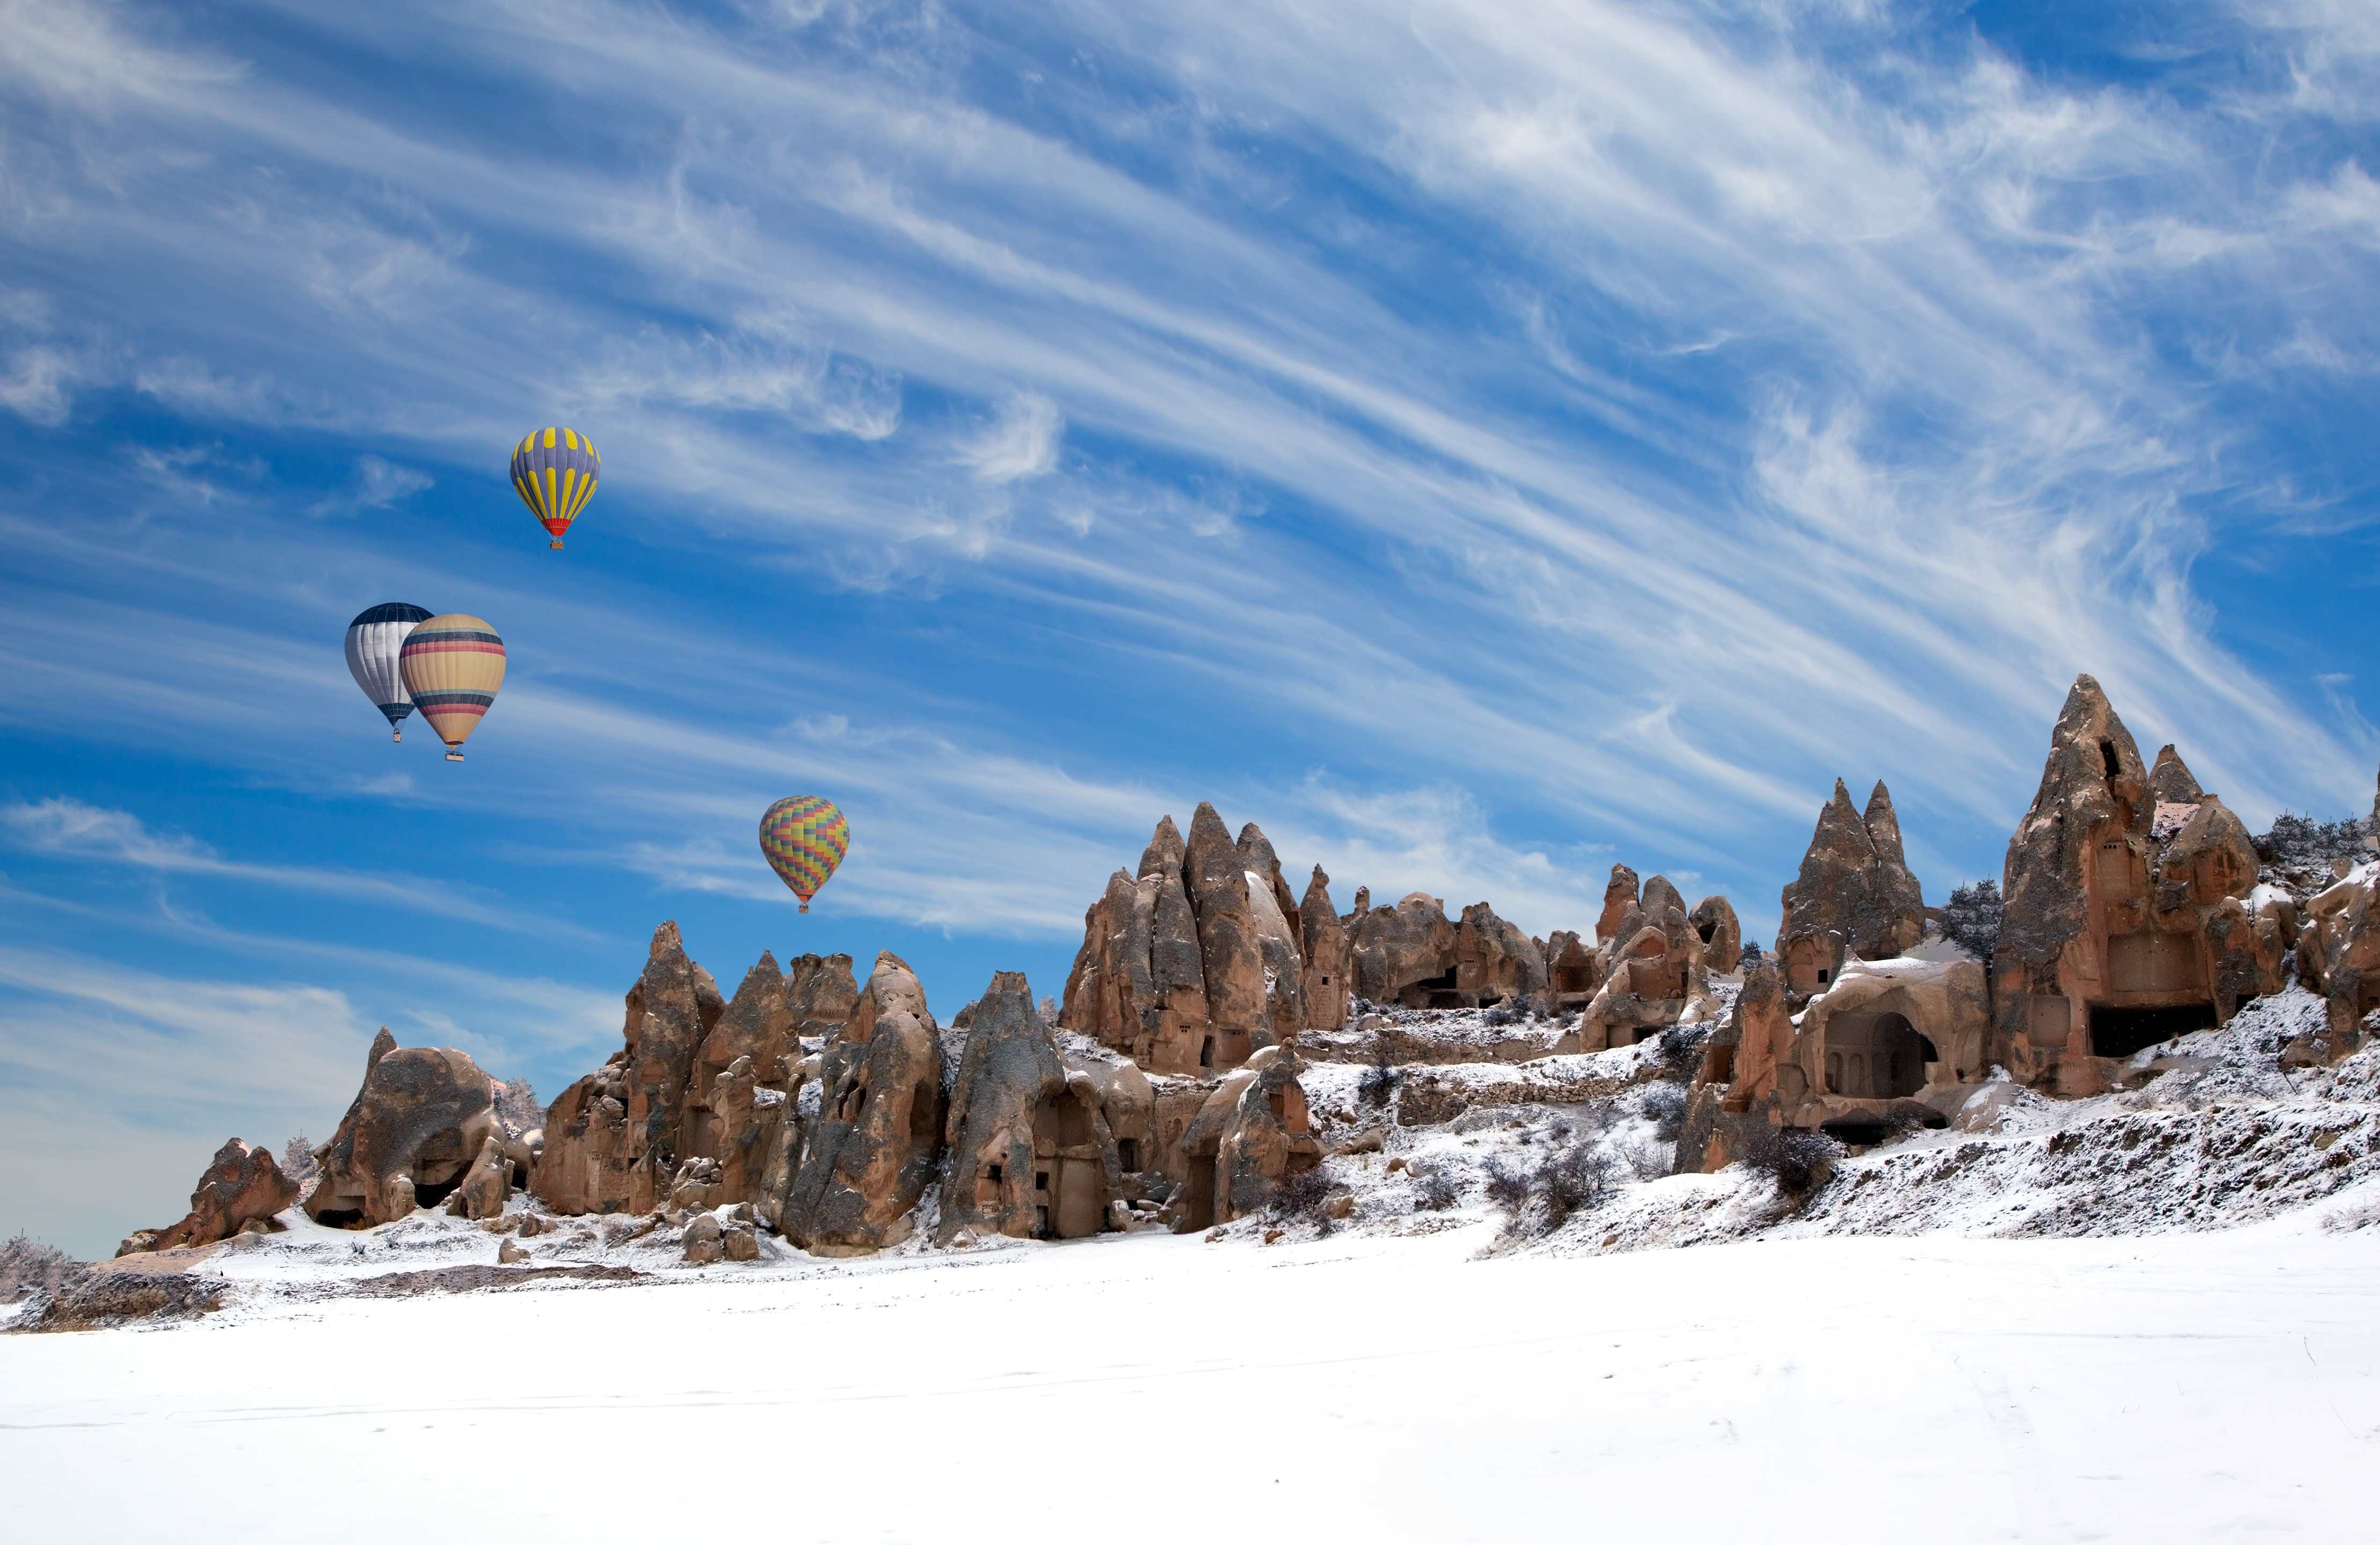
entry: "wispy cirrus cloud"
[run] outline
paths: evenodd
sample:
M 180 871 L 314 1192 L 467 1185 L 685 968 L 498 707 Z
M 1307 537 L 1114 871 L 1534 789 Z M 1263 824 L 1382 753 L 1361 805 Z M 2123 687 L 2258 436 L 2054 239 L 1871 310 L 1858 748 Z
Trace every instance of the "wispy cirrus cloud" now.
M 51 857 L 123 865 L 155 873 L 202 876 L 363 904 L 427 912 L 513 931 L 585 935 L 573 924 L 474 897 L 452 882 L 370 874 L 334 869 L 237 861 L 187 835 L 152 833 L 138 816 L 127 811 L 94 807 L 69 797 L 0 805 L 0 822 L 13 846 Z

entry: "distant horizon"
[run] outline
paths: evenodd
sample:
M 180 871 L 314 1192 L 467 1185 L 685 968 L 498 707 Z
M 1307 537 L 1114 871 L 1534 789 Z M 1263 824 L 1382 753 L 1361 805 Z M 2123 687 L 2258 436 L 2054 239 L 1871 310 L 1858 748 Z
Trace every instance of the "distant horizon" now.
M 2362 817 L 2380 765 L 2380 456 L 2369 430 L 2380 342 L 2380 30 L 2297 3 L 2102 16 L 2036 3 L 1767 12 L 1682 6 L 1121 7 L 502 0 L 402 7 L 0 1 L 13 49 L 0 62 L 0 587 L 1 1224 L 88 1256 L 174 1216 L 221 1142 L 330 1136 L 379 1025 L 554 1094 L 617 1049 L 624 994 L 664 918 L 728 991 L 761 951 L 904 957 L 944 1023 L 1002 968 L 1055 998 L 1106 877 L 1203 800 L 1268 833 L 1294 885 L 1488 903 L 1532 935 L 1592 926 L 1612 863 L 1729 900 L 1763 944 L 1832 785 L 1888 785 L 1927 903 L 1999 870 L 2070 681 L 2095 675 L 2144 753 L 2168 741 L 2255 833 L 2280 812 Z M 416 713 L 396 744 L 342 656 L 349 619 L 386 602 L 485 618 L 508 674 L 456 764 Z M 825 795 L 850 816 L 850 852 L 806 917 L 757 849 L 760 811 L 786 794 Z M 539 426 L 570 426 L 601 446 L 602 481 L 557 552 L 507 481 L 514 448 Z

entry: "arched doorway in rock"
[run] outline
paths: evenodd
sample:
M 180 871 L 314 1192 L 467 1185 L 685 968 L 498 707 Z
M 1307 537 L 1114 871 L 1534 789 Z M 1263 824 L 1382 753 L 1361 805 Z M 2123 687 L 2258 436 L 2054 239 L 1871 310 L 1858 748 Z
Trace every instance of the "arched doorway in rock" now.
M 1071 1089 L 1061 1087 L 1038 1101 L 1032 1115 L 1034 1237 L 1046 1239 L 1083 1237 L 1101 1231 L 1109 1200 L 1105 1164 L 1092 1113 Z
M 1185 1151 L 1187 1173 L 1180 1192 L 1182 1222 L 1176 1225 L 1179 1232 L 1201 1232 L 1213 1226 L 1216 1220 L 1217 1174 L 1220 1153 L 1220 1134 Z
M 1826 1080 L 1828 1093 L 1849 1098 L 1890 1099 L 1915 1096 L 1926 1087 L 1926 1064 L 1939 1061 L 1938 1051 L 1929 1040 L 1917 1032 L 1907 1016 L 1895 1010 L 1835 1016 L 1827 1022 Z

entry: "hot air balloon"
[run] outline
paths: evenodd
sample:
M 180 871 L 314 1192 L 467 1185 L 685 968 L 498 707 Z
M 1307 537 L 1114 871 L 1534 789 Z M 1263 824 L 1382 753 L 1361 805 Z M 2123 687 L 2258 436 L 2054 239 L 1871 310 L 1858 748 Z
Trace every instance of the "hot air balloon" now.
M 445 614 L 422 620 L 407 637 L 398 654 L 403 685 L 425 720 L 447 745 L 446 760 L 464 760 L 459 749 L 492 705 L 505 675 L 505 652 L 502 639 L 483 619 L 462 614 Z
M 416 625 L 431 615 L 426 609 L 407 603 L 390 602 L 369 608 L 352 621 L 346 634 L 345 653 L 351 675 L 367 698 L 383 713 L 392 728 L 392 741 L 401 741 L 400 721 L 415 709 L 400 674 L 399 652 L 404 640 Z
M 533 432 L 520 443 L 512 457 L 510 472 L 516 492 L 552 537 L 552 549 L 563 549 L 562 536 L 593 494 L 600 476 L 600 458 L 589 440 L 568 428 L 548 427 Z
M 808 912 L 810 900 L 834 872 L 847 850 L 850 833 L 845 816 L 832 802 L 814 795 L 784 797 L 772 804 L 761 818 L 759 832 L 761 849 L 770 866 L 800 900 L 800 912 Z

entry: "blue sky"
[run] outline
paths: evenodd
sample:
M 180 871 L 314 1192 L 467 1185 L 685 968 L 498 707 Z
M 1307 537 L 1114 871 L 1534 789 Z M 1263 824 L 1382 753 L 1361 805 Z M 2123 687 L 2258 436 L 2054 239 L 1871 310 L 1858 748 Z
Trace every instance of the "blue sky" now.
M 379 1024 L 558 1090 L 617 1047 L 621 996 L 662 918 L 730 989 L 760 949 L 902 953 L 946 1017 L 1005 967 L 1055 993 L 1103 876 L 1204 797 L 1353 891 L 1488 901 L 1537 933 L 1590 919 L 1613 860 L 1730 896 L 1763 939 L 1832 779 L 1891 784 L 1928 898 L 1998 868 L 2067 683 L 2096 673 L 2146 748 L 2168 738 L 2246 818 L 2365 809 L 2377 760 L 2374 383 L 2380 368 L 2380 21 L 2349 3 L 2075 6 L 1237 4 L 126 4 L 0 0 L 0 1223 L 86 1252 L 172 1217 L 221 1138 L 329 1135 Z M 456 767 L 420 728 L 394 747 L 340 657 L 346 619 L 389 599 L 489 617 L 511 652 L 504 693 Z M 754 851 L 759 810 L 792 791 L 837 798 L 856 833 L 844 870 L 803 918 Z M 558 554 L 503 481 L 514 442 L 549 421 L 594 436 L 605 481 Z

